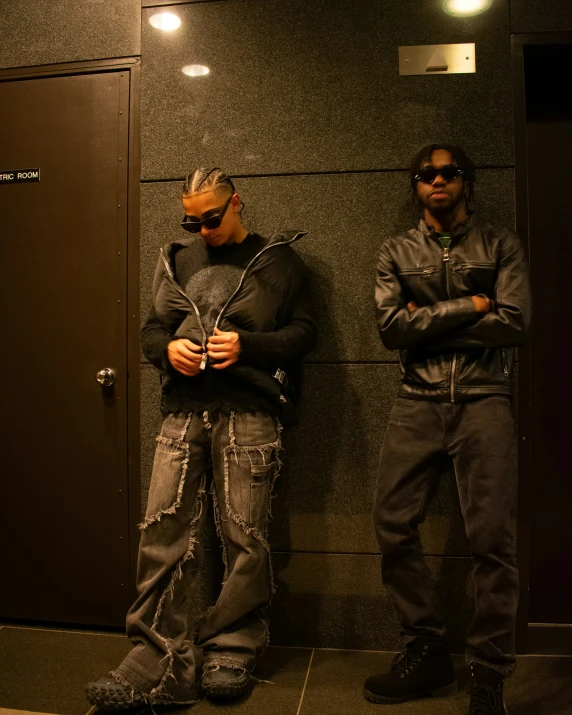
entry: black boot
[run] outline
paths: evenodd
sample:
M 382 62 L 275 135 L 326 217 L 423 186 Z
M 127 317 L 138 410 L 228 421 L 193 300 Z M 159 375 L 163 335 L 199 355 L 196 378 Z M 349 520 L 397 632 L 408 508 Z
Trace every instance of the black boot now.
M 365 681 L 364 694 L 367 700 L 377 703 L 399 703 L 419 698 L 430 697 L 444 697 L 454 694 L 457 690 L 454 668 L 447 642 L 416 639 L 407 645 L 406 649 L 395 658 L 388 672 L 372 676 Z
M 470 701 L 469 715 L 507 715 L 507 711 L 504 702 L 503 693 L 503 689 L 505 677 L 500 673 L 493 669 L 477 663 L 472 663 L 470 667 L 471 671 L 471 678 Z

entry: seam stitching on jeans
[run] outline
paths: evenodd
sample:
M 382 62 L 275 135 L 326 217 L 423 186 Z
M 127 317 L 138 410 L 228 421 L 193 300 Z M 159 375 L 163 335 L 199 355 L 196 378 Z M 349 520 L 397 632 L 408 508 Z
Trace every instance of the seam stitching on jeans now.
M 183 567 L 194 555 L 195 546 L 197 542 L 196 531 L 197 525 L 202 515 L 204 506 L 203 499 L 206 492 L 206 473 L 201 479 L 197 492 L 193 517 L 189 523 L 189 537 L 187 551 L 173 568 L 169 584 L 160 597 L 151 629 L 166 645 L 167 652 L 162 661 L 168 658 L 168 665 L 158 685 L 148 695 L 160 702 L 167 702 L 175 700 L 165 689 L 165 684 L 170 676 L 177 682 L 173 671 L 173 660 L 172 641 L 156 632 L 168 595 L 173 601 L 176 583 L 183 579 Z
M 202 476 L 196 496 L 194 513 L 189 525 L 189 538 L 187 551 L 184 555 L 173 568 L 169 584 L 163 593 L 159 601 L 151 629 L 156 632 L 159 620 L 163 610 L 164 604 L 169 594 L 173 600 L 175 586 L 177 582 L 183 578 L 183 573 L 182 568 L 187 561 L 194 557 L 194 553 L 195 545 L 198 541 L 196 537 L 196 526 L 202 515 L 203 509 L 203 497 L 206 491 L 206 475 Z
M 216 532 L 222 544 L 222 556 L 225 569 L 223 579 L 223 586 L 228 578 L 229 574 L 228 544 L 225 537 L 222 526 L 222 520 L 219 501 L 216 492 L 215 484 L 213 479 L 210 492 L 212 497 L 214 518 Z
M 161 433 L 155 440 L 159 443 L 177 447 L 185 452 L 185 457 L 182 463 L 180 479 L 175 500 L 171 506 L 166 509 L 160 510 L 154 515 L 150 517 L 145 517 L 144 521 L 138 525 L 140 530 L 144 530 L 154 523 L 160 522 L 163 516 L 168 515 L 174 515 L 181 504 L 190 455 L 190 451 L 189 444 L 184 441 L 193 413 L 191 411 L 188 415 L 180 437 L 176 439 L 164 437 Z
M 229 455 L 233 453 L 237 464 L 239 454 L 248 454 L 252 452 L 258 452 L 263 455 L 273 450 L 278 454 L 281 448 L 281 437 L 282 427 L 278 421 L 276 422 L 277 432 L 277 440 L 271 443 L 255 446 L 242 446 L 236 445 L 235 428 L 235 411 L 230 414 L 229 425 L 229 446 L 224 449 L 224 471 L 225 503 L 227 514 L 247 535 L 252 535 L 260 544 L 267 554 L 270 582 L 271 596 L 276 592 L 270 547 L 266 538 L 267 530 L 267 518 L 266 523 L 265 535 L 261 534 L 258 529 L 248 524 L 244 518 L 233 509 L 230 502 L 229 471 Z M 272 481 L 270 487 L 274 484 L 276 477 Z M 277 471 L 280 466 L 277 464 Z

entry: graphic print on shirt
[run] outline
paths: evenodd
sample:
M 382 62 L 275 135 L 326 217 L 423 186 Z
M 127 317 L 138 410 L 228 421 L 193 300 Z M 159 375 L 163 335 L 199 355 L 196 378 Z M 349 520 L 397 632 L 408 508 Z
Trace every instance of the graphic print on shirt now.
M 227 264 L 219 264 L 206 267 L 191 276 L 184 288 L 187 295 L 197 305 L 203 324 L 208 335 L 212 335 L 217 317 L 228 299 L 234 292 L 238 286 L 244 269 L 239 266 Z

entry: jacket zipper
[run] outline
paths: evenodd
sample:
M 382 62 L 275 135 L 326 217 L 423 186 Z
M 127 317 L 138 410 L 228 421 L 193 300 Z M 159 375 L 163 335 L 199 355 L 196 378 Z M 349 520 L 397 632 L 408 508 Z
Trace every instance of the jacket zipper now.
M 161 256 L 170 279 L 178 293 L 184 297 L 192 306 L 195 312 L 202 335 L 202 346 L 203 352 L 199 369 L 204 370 L 207 364 L 208 356 L 206 349 L 207 337 L 206 332 L 202 323 L 198 309 L 196 305 L 177 284 L 172 273 L 170 266 L 164 254 L 163 248 L 161 248 Z
M 457 363 L 457 354 L 454 352 L 452 360 L 450 390 L 450 397 L 451 403 L 455 403 L 455 379 Z M 450 265 L 449 247 L 444 247 L 443 261 L 445 265 L 447 294 L 450 300 L 451 299 L 450 286 L 449 265 Z
M 509 373 L 508 366 L 508 361 L 505 350 L 503 347 L 501 350 L 501 362 L 504 375 L 508 378 Z
M 218 328 L 221 319 L 225 311 L 241 290 L 246 276 L 248 272 L 257 259 L 266 251 L 276 246 L 288 245 L 296 241 L 300 236 L 305 234 L 303 232 L 299 232 L 290 240 L 271 244 L 266 246 L 254 256 L 245 268 L 243 272 L 237 288 L 229 298 L 222 308 L 215 322 L 215 328 Z

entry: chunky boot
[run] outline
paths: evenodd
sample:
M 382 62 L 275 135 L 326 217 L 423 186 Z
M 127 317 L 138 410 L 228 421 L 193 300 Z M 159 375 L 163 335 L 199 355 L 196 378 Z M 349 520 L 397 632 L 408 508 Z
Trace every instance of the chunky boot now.
M 201 682 L 202 691 L 210 700 L 232 700 L 237 698 L 244 694 L 248 689 L 250 685 L 251 677 L 249 673 L 246 669 L 238 667 L 229 667 L 220 665 L 210 664 L 203 667 L 203 676 Z
M 157 692 L 153 690 L 148 693 L 143 693 L 126 683 L 121 682 L 112 676 L 106 676 L 97 681 L 88 683 L 85 687 L 86 700 L 103 711 L 123 711 L 150 705 L 185 705 L 197 703 L 199 698 L 196 686 L 179 685 L 170 681 Z
M 457 691 L 457 687 L 453 663 L 449 651 L 448 644 L 444 641 L 430 641 L 417 638 L 408 644 L 405 650 L 394 659 L 388 672 L 372 676 L 366 680 L 364 688 L 364 697 L 373 703 L 386 704 L 400 703 L 419 698 L 432 697 L 443 697 L 451 695 Z
M 116 711 L 127 710 L 147 704 L 148 700 L 145 694 L 137 691 L 133 688 L 125 686 L 110 676 L 102 678 L 95 682 L 88 683 L 85 688 L 86 699 L 93 705 L 105 710 L 112 711 Z
M 505 705 L 503 696 L 504 676 L 493 669 L 477 663 L 472 663 L 470 667 L 471 673 L 470 704 L 469 715 L 507 715 L 507 710 Z

